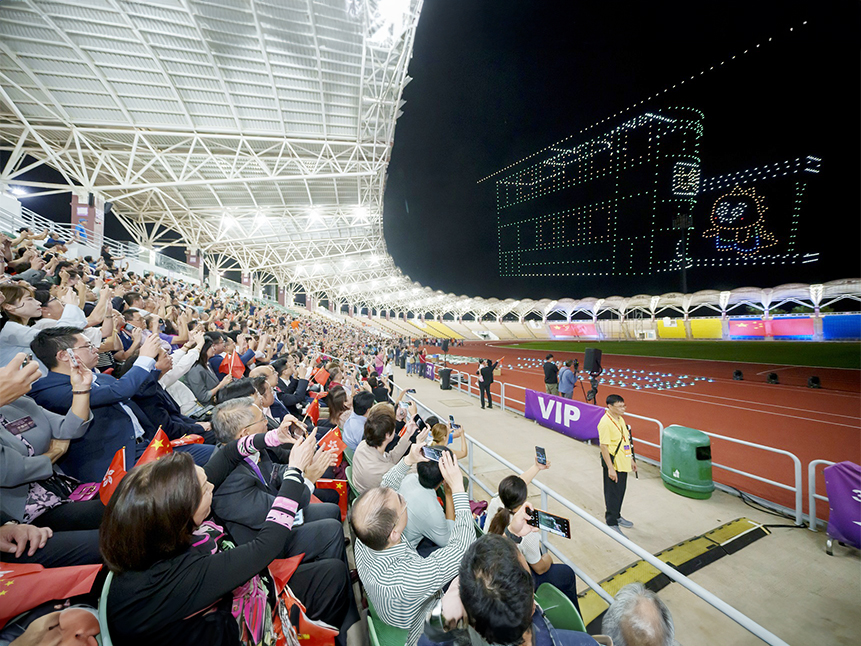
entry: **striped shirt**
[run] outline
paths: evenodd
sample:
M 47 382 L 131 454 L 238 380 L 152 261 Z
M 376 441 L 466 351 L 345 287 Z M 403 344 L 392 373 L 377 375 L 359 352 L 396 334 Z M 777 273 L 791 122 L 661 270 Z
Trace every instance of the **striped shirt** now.
M 409 629 L 408 644 L 412 646 L 417 643 L 423 631 L 424 619 L 430 607 L 441 595 L 441 588 L 448 583 L 457 575 L 461 559 L 467 548 L 475 539 L 475 532 L 467 493 L 455 493 L 453 497 L 455 512 L 455 520 L 447 546 L 435 551 L 424 559 L 402 539 L 400 543 L 381 551 L 372 550 L 357 540 L 355 551 L 356 565 L 367 595 L 382 620 L 392 626 Z M 409 469 L 403 459 L 385 475 L 381 485 L 397 490 Z

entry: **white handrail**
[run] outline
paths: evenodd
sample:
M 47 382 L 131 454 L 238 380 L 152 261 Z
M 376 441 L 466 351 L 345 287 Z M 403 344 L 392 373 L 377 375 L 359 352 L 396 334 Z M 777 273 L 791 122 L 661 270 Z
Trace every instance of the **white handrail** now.
M 819 464 L 834 465 L 835 462 L 823 459 L 812 460 L 808 465 L 808 503 L 809 525 L 810 531 L 817 532 L 817 523 L 816 500 L 828 501 L 827 496 L 823 496 L 815 493 L 816 489 L 816 483 L 815 479 L 816 473 L 816 468 Z
M 690 579 L 625 537 L 612 530 L 604 523 L 595 518 L 547 486 L 534 479 L 531 481 L 543 494 L 551 497 L 590 524 L 702 599 L 766 643 L 776 646 L 788 646 L 786 642 Z M 463 434 L 472 448 L 478 447 L 497 461 L 518 474 L 524 471 L 467 434 Z M 473 471 L 473 450 L 469 451 L 467 473 L 470 484 L 470 497 L 472 497 L 472 483 L 475 482 L 490 494 L 488 488 L 475 477 Z M 594 581 L 578 569 L 574 570 L 587 585 L 606 600 L 609 595 Z M 445 418 L 413 398 L 418 406 L 441 419 Z M 552 545 L 545 543 L 552 552 L 571 565 Z M 395 389 L 402 390 L 401 386 L 394 384 Z
M 790 491 L 795 492 L 795 524 L 799 526 L 803 525 L 803 510 L 802 467 L 799 458 L 790 452 L 763 445 L 704 431 L 708 436 L 723 440 L 788 456 L 793 460 L 795 485 L 794 487 L 751 473 L 739 470 L 713 461 L 712 466 Z M 649 445 L 659 450 L 659 459 L 656 465 L 660 466 L 660 453 L 662 449 L 662 438 L 665 427 L 659 420 L 626 412 L 626 416 L 632 417 L 652 422 L 659 426 L 659 444 L 655 444 L 637 437 L 637 443 Z M 525 406 L 525 402 L 509 397 L 505 397 L 505 387 L 515 387 L 527 391 L 525 387 L 503 382 L 493 382 L 501 384 L 500 401 L 507 399 Z M 470 375 L 453 369 L 452 373 L 466 374 L 468 386 L 467 393 L 473 396 Z M 522 415 L 525 413 L 512 408 L 508 409 Z

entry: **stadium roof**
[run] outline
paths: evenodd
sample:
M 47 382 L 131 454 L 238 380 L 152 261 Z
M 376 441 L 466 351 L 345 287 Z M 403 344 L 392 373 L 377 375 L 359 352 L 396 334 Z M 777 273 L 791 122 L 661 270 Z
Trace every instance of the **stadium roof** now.
M 0 181 L 36 188 L 34 195 L 70 190 L 102 195 L 139 244 L 159 248 L 177 232 L 187 246 L 204 249 L 211 269 L 233 268 L 269 274 L 292 291 L 362 300 L 365 293 L 420 288 L 399 273 L 386 250 L 382 229 L 383 189 L 410 56 L 422 0 L 107 0 L 73 1 L 13 0 L 0 4 L 0 143 L 11 155 Z M 34 167 L 23 161 L 27 155 L 60 171 L 68 183 L 61 185 L 15 179 Z

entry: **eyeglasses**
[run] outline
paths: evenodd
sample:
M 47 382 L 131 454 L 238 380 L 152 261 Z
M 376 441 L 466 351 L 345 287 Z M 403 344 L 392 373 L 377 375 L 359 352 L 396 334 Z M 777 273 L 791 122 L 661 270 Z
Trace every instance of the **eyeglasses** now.
M 72 349 L 78 350 L 83 349 L 88 349 L 94 351 L 98 348 L 92 343 L 88 341 L 86 345 L 78 346 L 73 347 Z

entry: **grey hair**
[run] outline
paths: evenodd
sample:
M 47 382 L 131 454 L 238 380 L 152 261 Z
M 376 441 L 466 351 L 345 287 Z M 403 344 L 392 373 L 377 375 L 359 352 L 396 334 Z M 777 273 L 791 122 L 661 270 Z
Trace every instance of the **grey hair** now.
M 640 583 L 632 583 L 623 587 L 616 595 L 613 602 L 605 613 L 602 622 L 602 633 L 612 638 L 614 646 L 674 646 L 674 624 L 668 607 L 655 593 L 647 589 Z M 657 621 L 653 614 L 644 608 L 645 603 L 652 604 L 658 615 Z
M 224 444 L 237 439 L 239 432 L 254 422 L 254 399 L 250 397 L 240 397 L 223 402 L 215 407 L 211 418 L 212 426 L 217 442 Z

